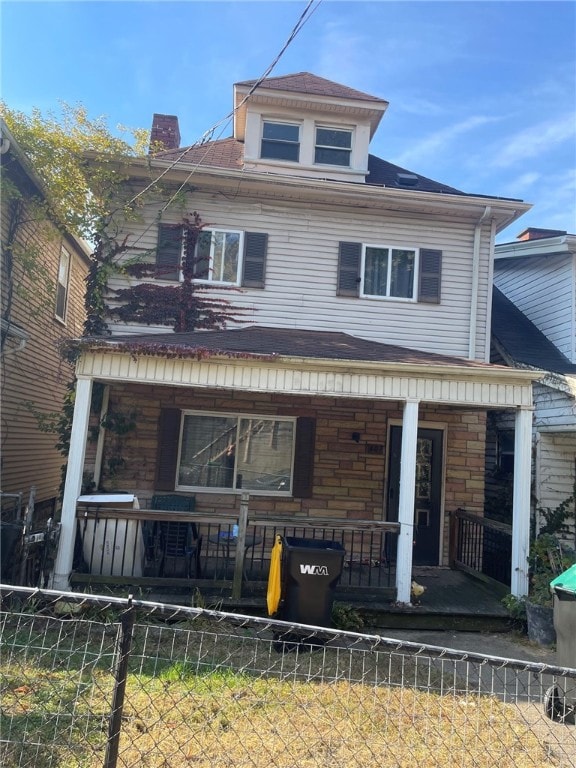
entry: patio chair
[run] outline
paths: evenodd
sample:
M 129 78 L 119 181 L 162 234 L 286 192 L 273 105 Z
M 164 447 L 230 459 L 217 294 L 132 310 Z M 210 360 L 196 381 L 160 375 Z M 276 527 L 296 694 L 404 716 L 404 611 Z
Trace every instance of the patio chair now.
M 146 545 L 146 559 L 153 574 L 165 577 L 193 578 L 201 578 L 200 555 L 202 540 L 195 523 L 156 520 L 149 525 L 145 535 Z M 195 498 L 170 494 L 168 495 L 153 495 L 151 502 L 151 508 L 155 510 L 176 511 L 192 511 L 195 506 Z

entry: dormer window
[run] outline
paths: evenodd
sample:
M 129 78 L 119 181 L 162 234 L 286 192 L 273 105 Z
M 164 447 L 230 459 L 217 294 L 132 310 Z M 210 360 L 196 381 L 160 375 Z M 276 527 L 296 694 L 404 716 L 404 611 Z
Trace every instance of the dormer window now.
M 299 162 L 300 140 L 300 126 L 297 124 L 278 122 L 264 121 L 261 148 L 261 158 L 283 160 Z
M 328 127 L 316 127 L 315 156 L 314 162 L 317 164 L 336 165 L 346 167 L 350 167 L 352 136 L 352 130 L 339 129 Z

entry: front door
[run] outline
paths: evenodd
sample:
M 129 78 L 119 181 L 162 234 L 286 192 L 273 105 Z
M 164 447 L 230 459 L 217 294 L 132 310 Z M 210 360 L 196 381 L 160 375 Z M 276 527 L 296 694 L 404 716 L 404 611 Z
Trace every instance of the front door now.
M 416 467 L 413 565 L 440 565 L 440 542 L 442 459 L 443 431 L 434 429 L 418 429 Z M 390 434 L 389 469 L 387 519 L 391 521 L 398 521 L 400 478 L 400 462 L 402 430 L 401 426 L 392 426 Z

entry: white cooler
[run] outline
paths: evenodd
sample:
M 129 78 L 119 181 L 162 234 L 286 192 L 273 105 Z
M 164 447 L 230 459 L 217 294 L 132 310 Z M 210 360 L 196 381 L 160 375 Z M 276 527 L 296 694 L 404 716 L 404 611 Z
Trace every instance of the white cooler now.
M 143 572 L 144 552 L 144 543 L 140 524 L 138 520 L 120 520 L 103 517 L 103 518 L 79 520 L 80 530 L 82 537 L 84 559 L 90 567 L 90 573 L 100 575 L 141 577 Z M 132 494 L 97 494 L 78 497 L 78 504 L 92 505 L 101 509 L 104 514 L 106 507 L 132 509 L 139 509 L 138 498 Z

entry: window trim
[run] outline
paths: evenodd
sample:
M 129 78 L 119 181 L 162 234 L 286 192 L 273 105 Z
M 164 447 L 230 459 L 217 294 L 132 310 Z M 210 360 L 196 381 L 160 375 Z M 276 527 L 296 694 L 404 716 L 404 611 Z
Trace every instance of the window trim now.
M 360 298 L 372 300 L 398 301 L 412 303 L 418 303 L 418 288 L 420 269 L 420 248 L 411 246 L 393 246 L 384 244 L 368 243 L 362 243 L 361 259 L 360 264 L 360 279 L 359 294 Z M 412 288 L 412 296 L 408 297 L 402 296 L 395 296 L 390 294 L 392 265 L 392 260 L 390 257 L 393 251 L 410 251 L 414 253 L 414 264 Z M 366 252 L 368 248 L 387 250 L 389 256 L 387 270 L 387 293 L 384 295 L 365 293 L 365 289 L 366 277 L 365 273 L 366 267 Z
M 314 165 L 328 166 L 336 168 L 352 168 L 352 152 L 354 132 L 353 128 L 332 125 L 320 124 L 314 124 Z M 338 131 L 344 133 L 348 133 L 350 137 L 350 147 L 346 148 L 325 144 L 319 144 L 318 139 L 318 130 L 327 130 Z M 324 163 L 316 159 L 316 153 L 319 148 L 336 150 L 344 152 L 348 152 L 348 164 L 332 163 Z
M 60 251 L 60 256 L 58 264 L 58 270 L 56 284 L 56 303 L 54 312 L 56 318 L 63 323 L 65 323 L 68 309 L 70 278 L 72 258 L 71 252 L 62 244 Z M 65 253 L 67 261 L 65 280 L 65 284 L 61 281 L 60 277 L 63 261 L 63 256 Z M 63 309 L 62 314 L 59 314 L 58 309 L 60 293 L 59 288 L 62 288 L 63 296 Z
M 293 121 L 280 119 L 273 119 L 262 115 L 261 122 L 259 157 L 263 160 L 284 163 L 300 163 L 300 159 L 302 144 L 302 123 Z M 296 141 L 269 139 L 264 136 L 265 124 L 278 125 L 284 125 L 297 128 L 298 132 L 298 140 Z M 263 145 L 264 141 L 286 146 L 297 146 L 297 159 L 288 159 L 268 156 L 263 153 Z
M 209 277 L 204 278 L 194 277 L 193 283 L 221 286 L 240 286 L 243 273 L 244 247 L 245 232 L 241 230 L 230 229 L 211 227 L 202 230 L 200 234 L 211 232 L 210 255 L 210 260 L 208 270 Z M 213 272 L 213 259 L 214 233 L 223 234 L 234 234 L 239 236 L 238 247 L 238 258 L 235 281 L 215 280 L 210 277 Z M 197 258 L 198 252 L 199 240 L 196 245 L 196 249 L 195 258 Z
M 204 493 L 241 495 L 246 489 L 233 487 L 211 487 L 179 484 L 179 476 L 184 428 L 186 416 L 195 416 L 223 418 L 236 418 L 237 428 L 241 419 L 255 419 L 276 422 L 280 421 L 292 423 L 292 438 L 290 468 L 290 488 L 286 491 L 265 489 L 261 491 L 249 488 L 250 495 L 265 496 L 294 497 L 296 454 L 296 444 L 298 424 L 297 417 L 281 415 L 223 411 L 209 411 L 189 409 L 180 409 L 180 424 L 177 447 L 174 489 L 178 491 L 193 491 L 197 493 Z M 235 463 L 234 470 L 234 483 L 236 480 L 237 468 Z

